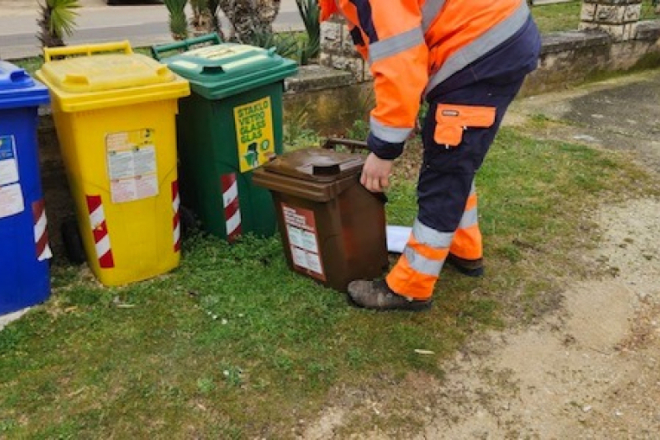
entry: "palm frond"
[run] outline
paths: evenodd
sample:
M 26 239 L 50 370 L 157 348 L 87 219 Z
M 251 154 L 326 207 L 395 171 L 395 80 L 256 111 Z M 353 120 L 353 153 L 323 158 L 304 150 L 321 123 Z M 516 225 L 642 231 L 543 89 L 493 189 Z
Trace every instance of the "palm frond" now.
M 40 17 L 38 21 L 40 28 L 38 36 L 43 45 L 49 47 L 63 45 L 62 37 L 66 36 L 70 36 L 74 33 L 76 25 L 76 19 L 79 15 L 76 10 L 81 6 L 79 0 L 45 0 L 45 2 L 40 4 Z
M 168 10 L 171 14 L 176 13 L 184 12 L 185 7 L 187 3 L 187 0 L 164 0 L 164 3 Z
M 317 0 L 296 0 L 296 4 L 305 27 L 308 38 L 308 41 L 304 47 L 304 51 L 301 57 L 304 65 L 309 58 L 314 58 L 318 55 L 320 48 L 320 8 Z

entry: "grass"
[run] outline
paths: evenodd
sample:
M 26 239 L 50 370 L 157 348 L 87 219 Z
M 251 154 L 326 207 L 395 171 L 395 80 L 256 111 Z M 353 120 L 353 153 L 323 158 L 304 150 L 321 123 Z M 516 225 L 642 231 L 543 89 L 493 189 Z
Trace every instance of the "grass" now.
M 546 33 L 573 30 L 577 30 L 580 20 L 580 16 L 582 4 L 581 0 L 568 1 L 569 2 L 532 6 L 531 11 L 541 33 Z M 643 0 L 642 5 L 641 20 L 651 20 L 658 19 L 658 15 L 655 14 L 652 0 Z
M 580 13 L 582 4 L 582 0 L 571 1 L 571 2 L 551 4 L 531 7 L 532 14 L 536 23 L 541 33 L 546 33 L 571 30 L 577 30 L 580 20 Z
M 478 180 L 489 276 L 478 280 L 463 277 L 448 269 L 443 273 L 434 310 L 423 314 L 386 314 L 366 312 L 348 307 L 343 295 L 287 270 L 280 239 L 247 237 L 233 246 L 212 237 L 197 234 L 185 239 L 181 267 L 168 275 L 122 288 L 101 288 L 84 269 L 66 266 L 53 267 L 53 298 L 0 333 L 0 438 L 227 438 L 291 438 L 300 432 L 300 420 L 311 420 L 339 390 L 396 389 L 412 372 L 442 381 L 440 361 L 452 355 L 470 333 L 531 320 L 556 306 L 562 278 L 582 275 L 567 259 L 578 244 L 595 238 L 595 229 L 584 229 L 583 213 L 603 199 L 617 196 L 609 188 L 632 195 L 642 192 L 648 179 L 619 156 L 567 143 L 542 142 L 510 129 L 503 129 Z M 409 223 L 415 215 L 414 185 L 405 162 L 418 160 L 419 145 L 412 144 L 401 162 L 387 210 L 390 223 Z M 431 350 L 435 355 L 420 355 L 415 349 Z M 357 420 L 351 426 L 357 430 L 367 421 Z

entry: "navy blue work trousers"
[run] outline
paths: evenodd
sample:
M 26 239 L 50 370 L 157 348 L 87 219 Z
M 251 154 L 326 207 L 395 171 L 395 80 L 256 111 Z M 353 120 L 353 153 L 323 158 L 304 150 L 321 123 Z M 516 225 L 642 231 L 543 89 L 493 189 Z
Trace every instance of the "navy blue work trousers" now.
M 454 75 L 431 91 L 427 97 L 429 107 L 422 129 L 424 155 L 417 190 L 419 212 L 418 219 L 425 225 L 440 232 L 454 232 L 459 225 L 473 181 L 497 133 L 506 110 L 519 91 L 527 74 L 536 67 L 540 46 L 540 37 L 531 17 L 529 22 L 516 36 L 486 57 Z M 436 125 L 436 111 L 438 104 L 470 105 L 496 108 L 495 123 L 487 128 L 466 128 L 460 144 L 455 147 L 447 147 L 434 141 Z

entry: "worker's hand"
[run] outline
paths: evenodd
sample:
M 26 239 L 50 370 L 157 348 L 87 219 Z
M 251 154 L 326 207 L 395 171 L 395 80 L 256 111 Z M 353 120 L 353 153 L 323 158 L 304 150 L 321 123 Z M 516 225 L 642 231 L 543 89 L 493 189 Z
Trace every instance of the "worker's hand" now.
M 367 189 L 372 192 L 383 192 L 390 186 L 389 178 L 393 165 L 393 161 L 389 160 L 381 159 L 373 153 L 370 153 L 365 162 L 360 179 L 360 183 Z

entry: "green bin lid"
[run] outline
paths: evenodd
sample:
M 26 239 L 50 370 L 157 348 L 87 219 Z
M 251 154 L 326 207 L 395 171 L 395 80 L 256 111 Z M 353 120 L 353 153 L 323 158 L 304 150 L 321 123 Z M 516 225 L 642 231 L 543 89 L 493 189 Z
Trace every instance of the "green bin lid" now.
M 234 95 L 265 85 L 276 82 L 293 75 L 297 72 L 297 64 L 293 61 L 282 57 L 275 53 L 275 49 L 265 49 L 253 46 L 230 43 L 225 43 L 192 50 L 161 60 L 175 72 L 190 81 L 192 90 L 207 99 L 215 100 L 224 98 Z

